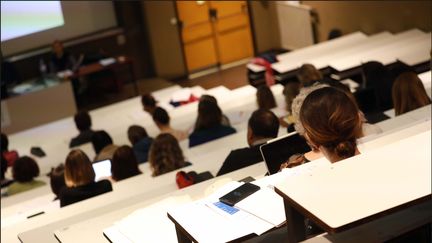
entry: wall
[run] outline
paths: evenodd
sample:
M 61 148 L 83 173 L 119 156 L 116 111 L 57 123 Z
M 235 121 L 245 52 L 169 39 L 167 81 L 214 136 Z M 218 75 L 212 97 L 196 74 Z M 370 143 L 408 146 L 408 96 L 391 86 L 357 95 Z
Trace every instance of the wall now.
M 68 47 L 66 49 L 77 56 L 81 53 L 94 53 L 102 50 L 108 55 L 126 55 L 132 58 L 134 62 L 134 70 L 136 79 L 155 76 L 154 75 L 150 53 L 150 49 L 144 26 L 141 9 L 141 3 L 136 1 L 124 2 L 115 0 L 114 5 L 118 24 L 123 30 L 123 34 L 117 34 L 98 38 Z M 14 62 L 13 64 L 18 73 L 20 80 L 22 81 L 39 76 L 39 61 L 41 58 L 48 61 L 50 57 L 50 53 L 48 52 Z M 124 38 L 124 43 L 117 40 Z
M 142 1 L 142 9 L 144 21 L 146 23 L 146 27 L 148 34 L 152 51 L 151 55 L 153 60 L 156 76 L 169 79 L 185 76 L 187 72 L 182 51 L 182 47 L 177 25 L 171 23 L 171 19 L 176 17 L 175 3 L 172 1 Z
M 381 31 L 388 30 L 393 33 L 416 27 L 424 31 L 431 31 L 432 20 L 431 15 L 432 1 L 302 1 L 304 5 L 309 5 L 317 11 L 319 20 L 318 29 L 318 35 L 320 41 L 326 40 L 329 32 L 332 28 L 340 28 L 344 34 L 356 31 L 362 31 L 367 34 L 373 34 Z
M 255 48 L 256 54 L 273 49 L 277 49 L 281 47 L 280 40 L 278 20 L 277 17 L 276 4 L 275 2 L 259 1 L 249 1 L 250 10 L 252 27 L 255 43 Z

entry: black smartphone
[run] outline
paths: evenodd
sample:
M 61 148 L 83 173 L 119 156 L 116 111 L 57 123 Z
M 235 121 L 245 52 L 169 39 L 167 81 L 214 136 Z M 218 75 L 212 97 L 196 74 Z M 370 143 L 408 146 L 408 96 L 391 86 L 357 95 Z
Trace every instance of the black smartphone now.
M 234 205 L 247 197 L 260 189 L 260 187 L 256 185 L 250 183 L 246 183 L 228 193 L 220 198 L 218 200 L 230 206 L 234 206 Z

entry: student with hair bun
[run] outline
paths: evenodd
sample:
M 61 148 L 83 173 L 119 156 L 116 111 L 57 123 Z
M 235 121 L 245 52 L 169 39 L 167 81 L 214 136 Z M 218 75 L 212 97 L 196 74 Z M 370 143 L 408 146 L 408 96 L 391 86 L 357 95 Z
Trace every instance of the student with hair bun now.
M 311 145 L 317 148 L 329 161 L 333 163 L 353 156 L 359 154 L 357 147 L 357 139 L 362 135 L 362 121 L 356 103 L 347 95 L 341 91 L 330 87 L 326 87 L 314 91 L 306 97 L 300 111 L 300 121 L 304 129 L 305 137 Z

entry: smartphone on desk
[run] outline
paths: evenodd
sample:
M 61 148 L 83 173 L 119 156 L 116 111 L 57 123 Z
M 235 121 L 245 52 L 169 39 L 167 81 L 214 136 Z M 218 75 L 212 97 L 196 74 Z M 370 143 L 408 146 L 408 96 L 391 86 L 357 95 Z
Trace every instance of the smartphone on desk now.
M 260 189 L 260 187 L 256 185 L 249 183 L 245 183 L 227 194 L 218 199 L 220 200 L 219 201 L 224 203 L 230 206 L 234 206 L 234 205 L 247 197 Z

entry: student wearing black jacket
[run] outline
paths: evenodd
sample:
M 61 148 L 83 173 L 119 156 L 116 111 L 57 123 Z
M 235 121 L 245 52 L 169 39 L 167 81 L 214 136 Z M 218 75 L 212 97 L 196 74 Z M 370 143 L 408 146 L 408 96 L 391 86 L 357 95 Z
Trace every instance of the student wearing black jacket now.
M 102 180 L 95 183 L 95 173 L 93 169 L 92 164 L 88 157 L 85 153 L 80 150 L 72 150 L 68 155 L 66 159 L 64 172 L 65 176 L 65 180 L 67 187 L 65 187 L 61 190 L 59 195 L 60 201 L 60 206 L 62 207 L 87 199 L 113 190 L 111 184 L 108 180 Z
M 260 109 L 253 112 L 248 122 L 247 140 L 249 145 L 249 147 L 239 149 L 231 151 L 231 152 L 225 160 L 221 168 L 217 174 L 218 176 L 240 169 L 259 162 L 263 161 L 262 155 L 261 155 L 259 147 L 265 143 L 269 140 L 277 137 L 279 128 L 279 123 L 278 119 L 271 111 L 267 110 Z

